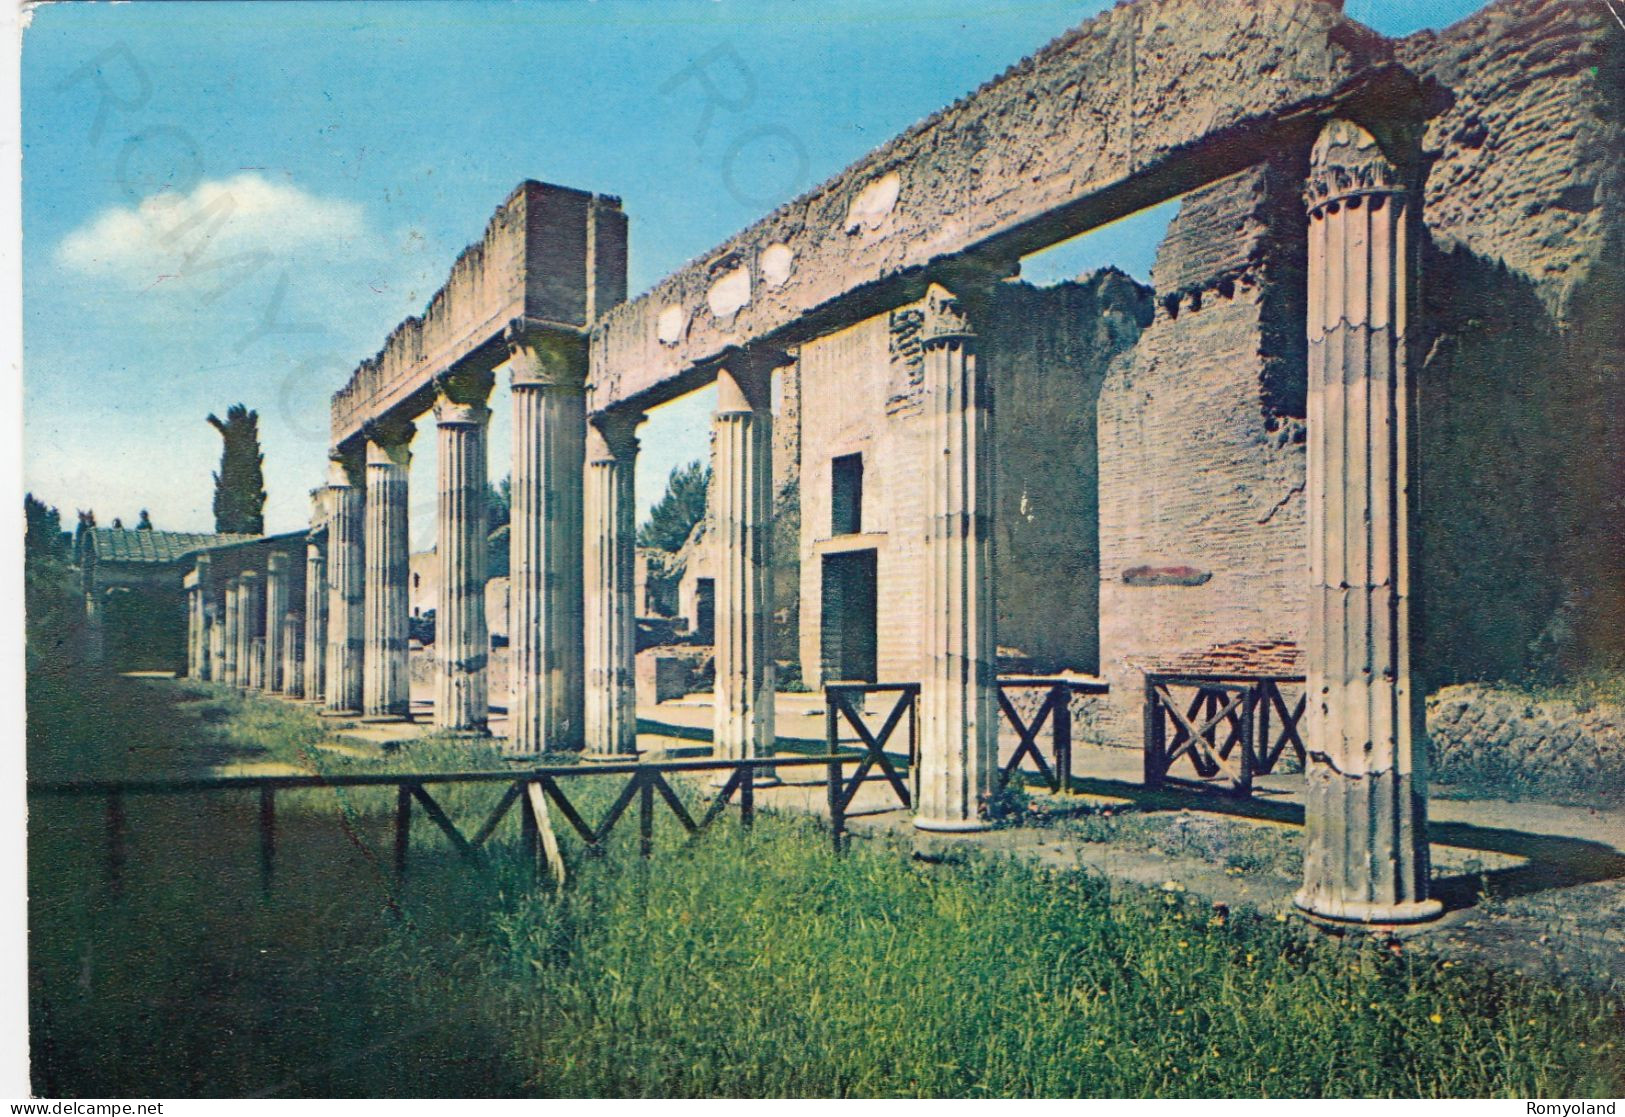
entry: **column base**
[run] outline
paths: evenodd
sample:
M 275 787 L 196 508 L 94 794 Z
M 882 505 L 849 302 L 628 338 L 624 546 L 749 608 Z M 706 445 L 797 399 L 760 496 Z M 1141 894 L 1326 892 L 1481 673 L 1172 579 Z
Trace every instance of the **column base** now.
M 1430 921 L 1443 914 L 1443 905 L 1438 899 L 1428 899 L 1389 904 L 1360 901 L 1340 901 L 1310 896 L 1301 891 L 1294 896 L 1294 905 L 1310 918 L 1345 924 L 1404 924 Z
M 772 788 L 782 785 L 783 781 L 773 771 L 765 771 L 758 769 L 754 774 L 752 780 L 752 789 Z M 728 784 L 733 777 L 734 772 L 718 772 L 708 785 L 714 789 L 719 790 Z
M 953 833 L 971 833 L 987 831 L 995 828 L 992 822 L 980 820 L 934 819 L 926 817 L 916 817 L 914 824 L 916 829 L 930 832 Z

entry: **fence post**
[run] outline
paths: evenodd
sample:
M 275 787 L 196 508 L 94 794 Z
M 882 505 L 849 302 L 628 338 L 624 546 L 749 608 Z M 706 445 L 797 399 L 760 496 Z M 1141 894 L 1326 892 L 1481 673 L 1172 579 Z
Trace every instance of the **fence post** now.
M 741 829 L 748 831 L 754 826 L 754 793 L 755 771 L 754 766 L 740 770 L 741 780 L 739 787 L 741 814 Z
M 844 789 L 841 768 L 839 759 L 831 759 L 827 765 L 827 798 L 830 815 L 830 823 L 834 852 L 838 854 L 844 851 L 845 819 L 842 803 Z
M 1051 696 L 1051 711 L 1057 786 L 1055 790 L 1061 794 L 1071 794 L 1072 753 L 1071 690 L 1067 684 L 1060 683 L 1053 688 Z
M 106 868 L 106 881 L 109 891 L 116 896 L 122 894 L 123 876 L 123 867 L 125 859 L 125 818 L 121 793 L 113 791 L 106 796 L 107 857 Z
M 638 783 L 640 800 L 640 851 L 643 858 L 651 857 L 653 849 L 654 796 L 655 792 L 652 780 L 640 770 L 633 778 Z
M 394 841 L 394 864 L 397 880 L 404 879 L 407 870 L 412 806 L 412 798 L 409 786 L 403 783 L 398 785 Z
M 539 825 L 528 791 L 522 791 L 520 799 L 521 835 L 522 854 L 533 878 L 539 878 L 541 874 L 540 838 Z M 526 786 L 523 780 L 518 784 L 522 789 Z
M 1147 674 L 1145 679 L 1143 783 L 1146 787 L 1154 789 L 1160 787 L 1163 781 L 1164 726 L 1156 686 L 1155 676 Z
M 260 856 L 260 868 L 262 895 L 268 899 L 271 892 L 274 864 L 275 842 L 275 790 L 269 786 L 262 786 L 260 790 L 259 804 Z

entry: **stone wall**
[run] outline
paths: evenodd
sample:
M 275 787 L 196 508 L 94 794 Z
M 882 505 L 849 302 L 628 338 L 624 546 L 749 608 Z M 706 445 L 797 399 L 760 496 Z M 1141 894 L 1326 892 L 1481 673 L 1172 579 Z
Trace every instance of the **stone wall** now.
M 1038 289 L 1026 284 L 1002 284 L 980 329 L 980 351 L 995 385 L 994 406 L 998 643 L 1022 655 L 1038 673 L 1066 669 L 1095 673 L 1099 667 L 1100 577 L 1096 404 L 1110 361 L 1133 346 L 1154 315 L 1151 291 L 1113 268 L 1079 282 Z
M 1507 0 L 1442 32 L 1417 35 L 1398 44 L 1398 59 L 1435 85 L 1436 108 L 1422 143 L 1431 161 L 1425 187 L 1424 330 L 1419 385 L 1424 655 L 1418 657 L 1434 684 L 1571 671 L 1625 661 L 1625 335 L 1619 316 L 1625 301 L 1625 143 L 1620 135 L 1625 88 L 1625 36 L 1604 6 L 1545 0 Z
M 1427 713 L 1432 783 L 1486 785 L 1509 792 L 1572 792 L 1615 797 L 1625 793 L 1625 706 L 1610 704 L 1579 706 L 1572 700 L 1536 699 L 1521 691 L 1470 684 L 1446 688 L 1428 698 Z
M 1137 743 L 1140 733 L 1141 661 L 1237 640 L 1301 640 L 1306 617 L 1307 572 L 1305 507 L 1303 270 L 1306 250 L 1301 163 L 1291 153 L 1185 196 L 1153 264 L 1156 316 L 1131 352 L 1114 362 L 1099 395 L 1101 672 L 1113 687 L 1101 721 L 1123 744 Z
M 1036 669 L 1095 669 L 1098 649 L 1095 398 L 1111 358 L 1132 346 L 1151 314 L 1149 291 L 1113 269 L 1077 282 L 1039 288 L 1019 282 L 998 285 L 978 321 L 978 353 L 993 384 L 997 508 L 999 643 L 1028 657 Z M 820 683 L 823 556 L 837 551 L 875 549 L 877 560 L 878 675 L 882 681 L 917 681 L 922 675 L 926 438 L 922 413 L 923 367 L 918 337 L 922 313 L 913 303 L 805 344 L 800 351 L 805 390 L 802 407 L 800 582 L 802 673 L 810 685 Z M 832 460 L 852 453 L 864 455 L 861 533 L 832 538 Z

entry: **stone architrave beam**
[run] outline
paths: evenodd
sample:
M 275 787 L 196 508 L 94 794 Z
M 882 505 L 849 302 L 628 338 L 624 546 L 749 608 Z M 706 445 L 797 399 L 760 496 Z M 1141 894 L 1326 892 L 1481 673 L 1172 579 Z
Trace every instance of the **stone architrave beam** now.
M 465 249 L 422 316 L 409 318 L 395 328 L 378 354 L 360 365 L 331 401 L 331 436 L 333 449 L 360 454 L 369 424 L 385 421 L 412 421 L 433 407 L 437 381 L 448 372 L 489 370 L 508 358 L 508 326 L 517 319 L 583 335 L 598 315 L 626 297 L 626 219 L 616 198 L 528 180 L 520 184 L 494 214 L 481 240 Z
M 1370 105 L 1415 88 L 1415 80 L 1394 62 L 1394 44 L 1341 14 L 1337 4 L 1314 0 L 1245 4 L 1187 0 L 1146 0 L 1117 6 L 1060 37 L 982 88 L 928 118 L 662 281 L 644 296 L 611 310 L 593 332 L 591 413 L 625 405 L 645 410 L 706 383 L 712 367 L 728 349 L 763 344 L 785 346 L 922 297 L 940 267 L 976 257 L 1003 271 L 1022 256 L 1246 168 L 1279 150 L 1308 146 L 1324 122 L 1349 105 Z

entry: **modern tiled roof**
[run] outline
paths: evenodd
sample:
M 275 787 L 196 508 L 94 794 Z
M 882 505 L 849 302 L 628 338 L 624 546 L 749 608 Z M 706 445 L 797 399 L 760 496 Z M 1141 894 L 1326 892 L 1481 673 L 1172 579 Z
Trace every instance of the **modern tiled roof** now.
M 96 528 L 90 534 L 90 541 L 99 562 L 166 564 L 177 561 L 189 554 L 211 547 L 250 541 L 258 537 L 247 534 L 225 533 L 196 533 L 103 528 Z

